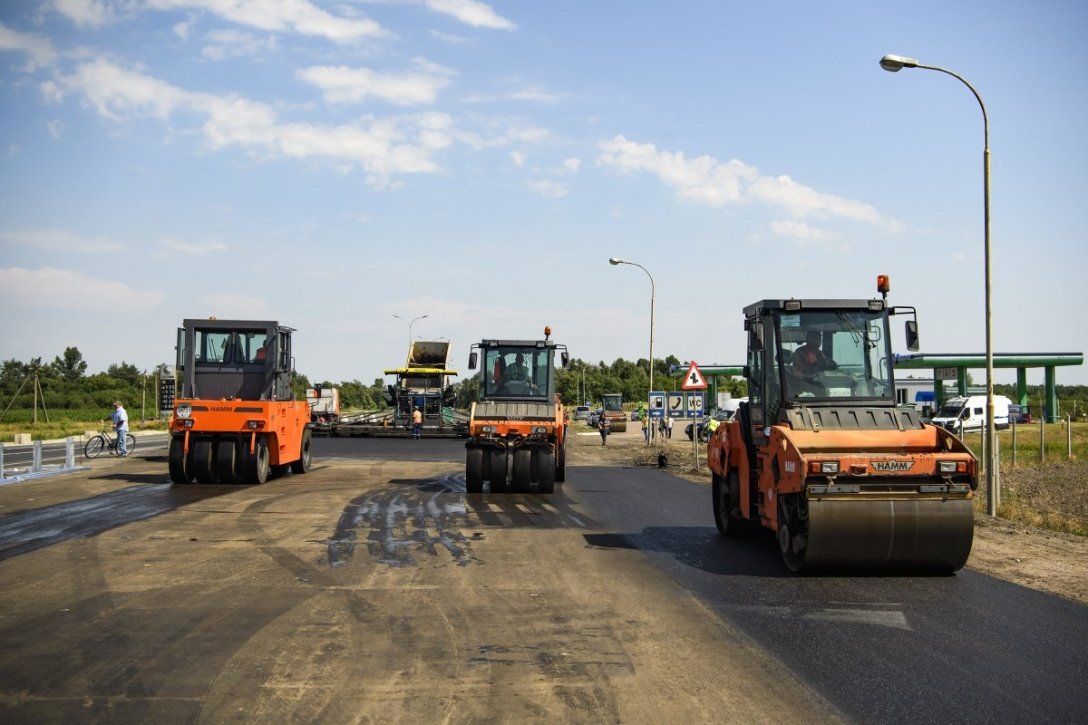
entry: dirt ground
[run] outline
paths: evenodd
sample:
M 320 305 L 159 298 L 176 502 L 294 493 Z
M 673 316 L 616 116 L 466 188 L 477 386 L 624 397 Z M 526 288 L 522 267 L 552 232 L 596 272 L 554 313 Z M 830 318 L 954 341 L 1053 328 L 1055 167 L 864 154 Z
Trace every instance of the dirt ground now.
M 976 522 L 973 546 L 967 567 L 994 577 L 1083 603 L 1088 604 L 1088 538 L 1009 521 L 985 514 L 985 505 L 976 505 Z M 629 423 L 627 432 L 610 435 L 607 445 L 602 446 L 600 437 L 582 423 L 575 423 L 567 460 L 574 466 L 604 463 L 611 465 L 656 466 L 658 453 L 667 451 L 670 474 L 710 486 L 710 474 L 705 461 L 706 444 L 698 446 L 698 468 L 692 442 L 687 439 L 680 428 L 666 444 L 645 445 L 637 423 Z M 1072 461 L 1051 464 L 1041 468 L 1021 468 L 1003 473 L 1001 485 L 1006 497 L 1014 497 L 1020 505 L 1040 514 L 1054 513 L 1083 522 L 1088 522 L 1088 462 Z M 987 499 L 981 487 L 976 493 L 981 503 Z

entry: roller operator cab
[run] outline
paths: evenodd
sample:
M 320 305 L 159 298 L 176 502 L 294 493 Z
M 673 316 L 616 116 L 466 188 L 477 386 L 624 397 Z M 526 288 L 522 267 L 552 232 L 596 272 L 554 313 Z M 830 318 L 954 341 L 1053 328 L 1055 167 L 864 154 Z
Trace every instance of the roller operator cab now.
M 918 350 L 918 330 L 914 308 L 887 306 L 888 278 L 877 278 L 881 298 L 866 300 L 762 300 L 743 309 L 748 343 L 747 376 L 749 400 L 741 404 L 733 420 L 718 427 L 708 443 L 707 460 L 712 472 L 714 514 L 719 533 L 730 536 L 758 524 L 776 531 L 783 559 L 790 570 L 870 566 L 951 572 L 964 566 L 973 541 L 973 491 L 977 485 L 976 459 L 959 438 L 942 428 L 924 423 L 915 409 L 896 406 L 890 319 L 906 313 L 907 348 Z
M 271 321 L 242 321 L 210 319 L 186 319 L 178 330 L 177 366 L 182 382 L 170 423 L 169 470 L 173 483 L 264 483 L 271 472 L 307 473 L 311 465 L 310 407 L 305 399 L 296 401 L 292 390 L 293 362 L 291 340 L 292 329 Z
M 563 482 L 565 476 L 566 413 L 556 393 L 555 370 L 556 352 L 563 367 L 569 362 L 566 347 L 551 341 L 551 327 L 545 327 L 545 340 L 485 340 L 471 347 L 469 369 L 480 369 L 480 400 L 472 404 L 466 446 L 466 490 L 471 493 L 482 492 L 485 481 L 490 484 L 490 491 L 552 493 L 556 482 Z

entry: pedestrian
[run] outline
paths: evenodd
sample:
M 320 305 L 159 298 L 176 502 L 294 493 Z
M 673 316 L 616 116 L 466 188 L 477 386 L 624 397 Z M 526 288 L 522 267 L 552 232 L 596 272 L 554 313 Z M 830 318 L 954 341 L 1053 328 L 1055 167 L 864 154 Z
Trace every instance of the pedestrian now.
M 642 420 L 642 428 L 646 444 L 650 444 L 651 442 L 652 428 L 651 421 L 648 414 L 644 413 Z
M 666 438 L 671 439 L 672 432 L 673 428 L 674 420 L 670 414 L 666 418 Z
M 421 439 L 421 433 L 423 417 L 419 407 L 414 407 L 412 415 L 412 434 L 414 439 Z
M 609 433 L 610 425 L 610 421 L 603 411 L 602 411 L 598 419 L 598 427 L 602 441 L 602 446 L 606 444 Z
M 126 437 L 128 433 L 128 417 L 121 401 L 115 401 L 114 405 L 115 409 L 112 417 L 113 427 L 117 434 L 116 448 L 118 456 L 125 458 L 128 454 L 126 442 Z
M 658 432 L 663 442 L 667 438 L 667 425 L 666 418 L 662 417 L 658 423 Z

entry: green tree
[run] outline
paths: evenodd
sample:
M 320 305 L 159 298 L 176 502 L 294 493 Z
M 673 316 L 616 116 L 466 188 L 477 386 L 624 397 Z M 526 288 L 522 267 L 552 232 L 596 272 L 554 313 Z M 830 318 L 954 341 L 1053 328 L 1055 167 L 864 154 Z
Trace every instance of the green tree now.
M 86 372 L 88 366 L 78 348 L 74 347 L 67 347 L 62 356 L 57 356 L 52 363 L 52 367 L 63 380 L 69 383 L 74 383 L 80 379 Z

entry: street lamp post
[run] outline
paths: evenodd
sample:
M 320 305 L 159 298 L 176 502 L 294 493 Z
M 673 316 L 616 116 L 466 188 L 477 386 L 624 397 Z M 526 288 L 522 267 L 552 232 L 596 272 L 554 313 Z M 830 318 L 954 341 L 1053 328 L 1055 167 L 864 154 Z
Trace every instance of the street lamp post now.
M 649 355 L 649 392 L 654 391 L 653 382 L 653 353 L 654 331 L 655 288 L 655 284 L 652 276 L 646 268 L 639 264 L 632 262 L 623 260 L 617 257 L 610 257 L 609 262 L 612 266 L 623 264 L 634 266 L 640 268 L 648 276 L 651 286 L 650 328 Z M 647 409 L 647 415 L 650 413 Z
M 920 63 L 914 59 L 892 54 L 881 57 L 880 66 L 890 72 L 897 72 L 903 68 L 919 68 L 933 70 L 952 76 L 967 86 L 978 102 L 982 111 L 984 134 L 984 210 L 985 322 L 987 422 L 984 446 L 986 455 L 987 507 L 989 515 L 996 516 L 1000 497 L 995 472 L 996 459 L 994 446 L 995 438 L 995 407 L 993 385 L 992 307 L 991 278 L 991 237 L 990 192 L 990 155 L 987 111 L 980 94 L 966 79 L 954 72 L 944 68 Z
M 410 321 L 404 318 L 394 314 L 392 316 L 405 322 L 408 326 L 408 339 L 409 343 L 408 350 L 406 357 L 406 367 L 408 366 L 411 357 L 412 337 L 412 327 L 416 321 L 429 317 L 430 316 L 426 314 L 415 318 Z

